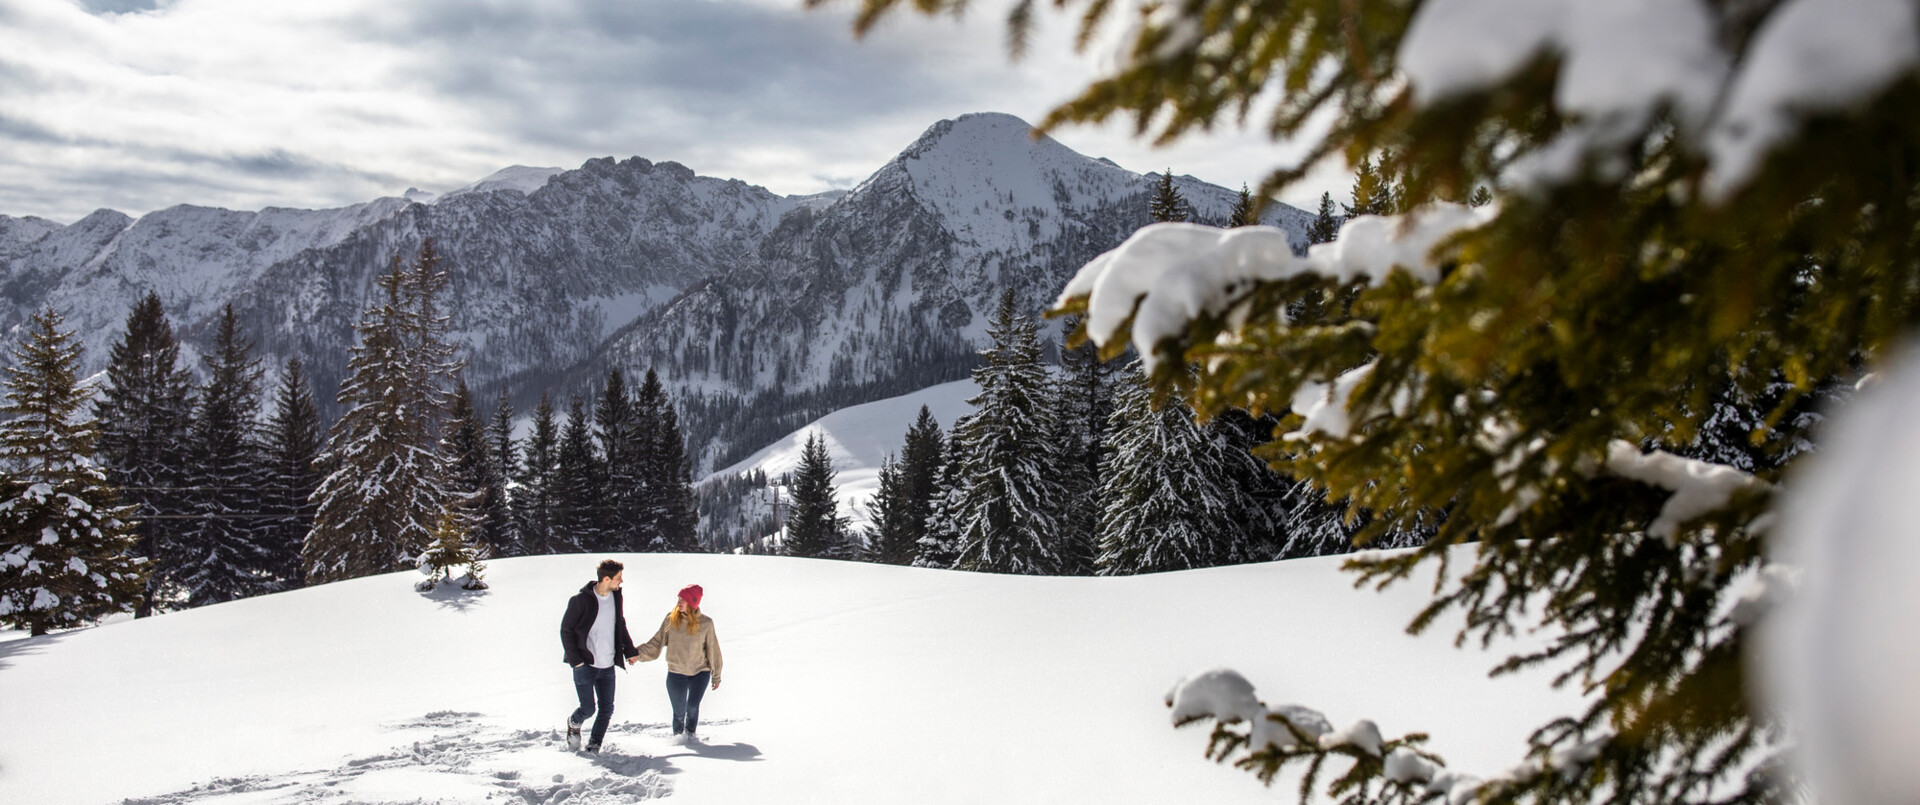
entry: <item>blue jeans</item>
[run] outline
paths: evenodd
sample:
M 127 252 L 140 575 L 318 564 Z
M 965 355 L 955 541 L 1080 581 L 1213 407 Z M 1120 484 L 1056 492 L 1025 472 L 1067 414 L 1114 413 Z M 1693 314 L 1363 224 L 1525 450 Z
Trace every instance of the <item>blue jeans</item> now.
M 673 734 L 695 733 L 698 722 L 699 707 L 711 677 L 711 672 L 705 671 L 690 676 L 669 672 L 665 680 L 673 713 Z
M 600 745 L 609 726 L 614 706 L 616 666 L 605 668 L 595 668 L 590 663 L 571 669 L 579 700 L 579 706 L 573 713 L 569 721 L 575 724 L 584 723 L 585 719 L 596 714 L 596 696 L 598 702 L 597 713 L 588 745 L 596 747 Z

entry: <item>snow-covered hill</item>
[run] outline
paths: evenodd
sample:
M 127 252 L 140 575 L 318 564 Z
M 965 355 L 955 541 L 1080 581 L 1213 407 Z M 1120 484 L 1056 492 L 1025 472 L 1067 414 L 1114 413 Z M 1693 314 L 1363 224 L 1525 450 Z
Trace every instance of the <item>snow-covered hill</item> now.
M 840 514 L 849 518 L 849 528 L 860 532 L 871 524 L 869 503 L 879 486 L 878 474 L 887 456 L 899 457 L 905 434 L 924 405 L 946 434 L 958 419 L 973 409 L 967 401 L 979 393 L 979 386 L 970 379 L 942 384 L 915 392 L 846 408 L 814 421 L 772 443 L 740 461 L 700 480 L 700 486 L 719 478 L 738 477 L 758 470 L 774 481 L 798 468 L 806 439 L 816 435 L 824 440 L 835 470 L 835 495 Z
M 1179 677 L 1223 664 L 1246 673 L 1270 703 L 1297 702 L 1320 708 L 1339 726 L 1366 716 L 1390 733 L 1431 730 L 1433 748 L 1461 770 L 1487 775 L 1519 759 L 1527 732 L 1569 701 L 1536 675 L 1487 680 L 1491 656 L 1453 649 L 1445 633 L 1415 640 L 1401 631 L 1424 597 L 1418 581 L 1381 595 L 1352 589 L 1332 558 L 1113 579 L 1012 577 L 774 557 L 625 555 L 631 626 L 645 640 L 681 585 L 702 583 L 725 650 L 724 685 L 702 705 L 704 746 L 670 745 L 659 662 L 622 674 L 608 752 L 595 758 L 565 752 L 557 731 L 575 700 L 555 635 L 565 599 L 590 579 L 597 556 L 548 556 L 495 562 L 489 591 L 416 594 L 411 573 L 366 578 L 45 637 L 0 640 L 0 802 L 249 805 L 320 802 L 630 802 L 657 796 L 684 803 L 1274 802 L 1293 794 L 1202 758 L 1203 730 L 1171 730 L 1162 697 Z

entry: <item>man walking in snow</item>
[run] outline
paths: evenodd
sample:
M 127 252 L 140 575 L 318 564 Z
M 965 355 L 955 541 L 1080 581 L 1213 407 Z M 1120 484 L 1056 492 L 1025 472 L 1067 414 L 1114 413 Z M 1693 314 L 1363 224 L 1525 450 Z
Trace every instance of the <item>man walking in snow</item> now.
M 596 578 L 570 599 L 561 626 L 564 660 L 571 667 L 580 705 L 568 719 L 568 748 L 580 750 L 582 726 L 588 717 L 597 714 L 586 751 L 598 753 L 610 723 L 614 704 L 616 667 L 636 662 L 639 653 L 630 637 L 624 617 L 622 596 L 623 564 L 608 558 L 599 564 Z

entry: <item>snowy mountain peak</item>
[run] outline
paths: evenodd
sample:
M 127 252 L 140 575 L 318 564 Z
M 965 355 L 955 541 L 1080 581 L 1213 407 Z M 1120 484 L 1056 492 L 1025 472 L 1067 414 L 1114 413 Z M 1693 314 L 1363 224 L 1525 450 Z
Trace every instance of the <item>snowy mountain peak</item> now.
M 1017 251 L 1060 236 L 1064 209 L 1088 209 L 1140 192 L 1140 175 L 1083 155 L 1046 136 L 1035 137 L 1033 127 L 1018 117 L 1001 113 L 973 113 L 936 123 L 863 186 L 881 188 L 907 184 L 914 198 L 947 223 L 961 245 L 981 250 L 1011 249 Z
M 566 171 L 560 167 L 532 167 L 515 165 L 500 170 L 470 185 L 449 192 L 425 203 L 430 203 L 463 194 L 492 192 L 506 190 L 528 195 L 544 186 L 555 176 Z

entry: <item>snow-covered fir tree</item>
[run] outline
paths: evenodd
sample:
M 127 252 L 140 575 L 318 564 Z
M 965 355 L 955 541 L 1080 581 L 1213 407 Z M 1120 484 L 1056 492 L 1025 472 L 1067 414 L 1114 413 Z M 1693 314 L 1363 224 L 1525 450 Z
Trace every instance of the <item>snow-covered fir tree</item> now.
M 262 539 L 272 577 L 279 580 L 282 590 L 304 586 L 304 576 L 299 558 L 304 537 L 312 528 L 316 506 L 311 499 L 323 475 L 315 465 L 323 443 L 323 425 L 301 360 L 289 359 L 274 396 L 274 410 L 265 427 L 262 450 L 265 475 L 261 498 L 261 514 L 265 516 Z
M 135 615 L 145 618 L 177 596 L 173 582 L 190 500 L 178 490 L 187 485 L 187 443 L 193 405 L 193 374 L 180 362 L 180 349 L 159 297 L 150 291 L 128 316 L 125 336 L 112 346 L 104 384 L 94 407 L 100 430 L 96 446 L 108 480 L 128 506 L 138 542 L 133 554 L 148 560 L 145 588 Z
M 513 498 L 513 514 L 524 555 L 541 555 L 565 552 L 571 548 L 560 539 L 555 529 L 559 499 L 559 485 L 556 475 L 560 449 L 559 430 L 550 396 L 543 394 L 534 411 Z
M 951 518 L 957 568 L 978 571 L 1050 575 L 1071 571 L 1076 549 L 1063 541 L 1061 523 L 1066 490 L 1060 481 L 1066 461 L 1058 442 L 1053 383 L 1043 361 L 1043 351 L 1033 318 L 1016 313 L 1012 292 L 1006 292 L 988 329 L 993 345 L 982 353 L 986 363 L 972 372 L 981 394 L 969 400 L 974 410 L 955 423 L 949 443 L 949 461 L 955 469 L 954 485 L 944 492 L 940 516 Z
M 438 446 L 451 380 L 460 369 L 445 338 L 447 324 L 437 305 L 437 296 L 447 281 L 442 259 L 429 238 L 410 264 L 395 256 L 389 271 L 379 279 L 380 297 L 365 311 L 337 400 L 344 411 L 333 427 L 320 461 L 331 470 L 316 493 L 316 520 L 302 551 L 309 582 L 322 583 L 410 567 L 429 542 L 445 500 L 446 461 Z
M 487 589 L 480 553 L 472 543 L 468 526 L 473 520 L 471 515 L 450 506 L 442 512 L 437 521 L 430 546 L 417 559 L 418 569 L 426 578 L 415 584 L 416 589 L 422 592 L 431 591 L 443 583 L 455 583 L 467 590 Z
M 556 540 L 577 550 L 599 552 L 610 550 L 607 537 L 608 513 L 604 464 L 592 438 L 592 424 L 584 399 L 577 394 L 570 399 L 567 417 L 562 430 L 554 471 L 555 495 L 555 516 L 553 528 Z
M 91 394 L 78 379 L 80 351 L 57 311 L 47 307 L 27 321 L 25 341 L 15 347 L 6 374 L 6 404 L 0 407 L 0 460 L 0 622 L 36 635 L 90 623 L 104 616 L 134 608 L 144 596 L 145 560 L 135 556 L 136 538 L 125 519 L 129 510 L 119 505 L 103 471 L 92 460 L 98 423 L 83 412 Z
M 838 513 L 833 484 L 835 473 L 823 439 L 816 433 L 810 433 L 804 445 L 799 466 L 793 472 L 790 483 L 792 501 L 787 517 L 783 551 L 786 556 L 813 558 L 843 558 L 849 554 L 845 519 Z
M 1111 434 L 1100 485 L 1097 572 L 1102 575 L 1122 575 L 1215 566 L 1268 558 L 1261 547 L 1274 530 L 1266 509 L 1250 496 L 1244 470 L 1254 459 L 1221 434 L 1195 422 L 1192 410 L 1179 398 L 1169 398 L 1156 412 L 1152 393 L 1135 363 L 1123 377 L 1118 403 L 1110 418 Z
M 927 518 L 923 521 L 924 530 L 919 540 L 913 566 L 918 567 L 949 569 L 957 567 L 959 554 L 959 531 L 955 508 L 961 500 L 957 493 L 961 486 L 962 465 L 954 449 L 953 441 L 950 437 L 943 445 L 943 462 L 939 467 L 936 484 L 929 497 Z
M 273 575 L 274 556 L 266 544 L 266 522 L 260 518 L 263 492 L 269 482 L 258 439 L 261 371 L 250 342 L 242 335 L 232 304 L 224 306 L 217 324 L 213 352 L 203 357 L 208 379 L 198 395 L 198 408 L 191 427 L 187 496 L 193 517 L 182 539 L 177 577 L 191 607 L 219 603 L 272 591 L 283 581 Z
M 1058 353 L 1062 369 L 1057 384 L 1058 443 L 1063 457 L 1059 478 L 1066 491 L 1061 516 L 1061 537 L 1071 556 L 1066 572 L 1080 574 L 1093 572 L 1098 551 L 1098 529 L 1101 513 L 1098 495 L 1102 478 L 1102 462 L 1107 450 L 1111 419 L 1120 382 L 1117 362 L 1102 360 L 1096 347 L 1089 343 L 1076 346 L 1060 345 Z M 1078 320 L 1067 321 L 1068 331 L 1078 328 Z

